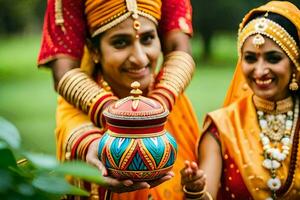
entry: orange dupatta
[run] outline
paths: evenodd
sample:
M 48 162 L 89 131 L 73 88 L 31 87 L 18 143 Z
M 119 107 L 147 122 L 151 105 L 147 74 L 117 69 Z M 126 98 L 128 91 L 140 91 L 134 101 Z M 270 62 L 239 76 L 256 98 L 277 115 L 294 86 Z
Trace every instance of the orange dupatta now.
M 265 199 L 270 196 L 270 191 L 266 184 L 270 176 L 269 171 L 265 169 L 262 165 L 264 158 L 262 154 L 263 151 L 259 136 L 260 132 L 260 128 L 257 121 L 256 111 L 252 101 L 252 95 L 242 98 L 228 106 L 210 113 L 208 115 L 205 120 L 204 131 L 213 123 L 217 127 L 221 144 L 222 152 L 222 156 L 225 161 L 229 157 L 232 159 L 235 166 L 239 171 L 244 183 L 254 199 Z M 293 181 L 289 189 L 283 197 L 287 199 L 294 199 L 299 198 L 300 182 L 300 168 L 296 166 Z M 290 158 L 287 158 L 282 164 L 284 165 L 277 170 L 278 176 L 284 184 L 289 170 Z M 234 192 L 240 188 L 228 188 Z M 298 149 L 297 155 L 298 159 L 300 156 L 300 152 Z M 222 188 L 229 187 L 226 185 L 221 185 Z M 226 169 L 223 173 L 228 180 L 226 174 Z M 233 182 L 234 177 L 231 177 Z M 235 195 L 237 199 L 239 196 Z
M 272 12 L 283 16 L 288 19 L 294 24 L 297 29 L 299 38 L 300 38 L 300 12 L 298 8 L 294 5 L 291 3 L 287 1 L 271 1 L 266 4 L 259 7 L 251 10 L 250 12 L 246 14 L 241 23 L 239 27 L 239 32 L 243 29 L 250 16 L 255 13 L 260 12 L 264 13 L 268 12 Z M 238 99 L 242 97 L 250 95 L 252 92 L 246 84 L 246 82 L 242 72 L 240 60 L 242 58 L 239 58 L 233 78 L 227 91 L 227 94 L 224 102 L 224 106 L 226 106 Z

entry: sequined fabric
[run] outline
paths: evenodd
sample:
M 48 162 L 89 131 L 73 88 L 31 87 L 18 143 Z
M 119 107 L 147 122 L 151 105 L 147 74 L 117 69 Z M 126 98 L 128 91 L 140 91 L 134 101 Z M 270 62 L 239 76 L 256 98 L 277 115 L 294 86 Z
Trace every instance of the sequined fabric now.
M 80 59 L 83 53 L 84 40 L 86 32 L 85 32 L 84 9 L 84 2 L 79 0 L 62 0 L 63 7 L 63 11 L 65 34 L 59 25 L 55 25 L 55 11 L 54 7 L 55 3 L 55 0 L 48 0 L 48 6 L 45 14 L 43 30 L 42 41 L 40 51 L 38 58 L 38 65 L 43 65 L 57 58 L 62 57 L 69 57 L 76 60 Z

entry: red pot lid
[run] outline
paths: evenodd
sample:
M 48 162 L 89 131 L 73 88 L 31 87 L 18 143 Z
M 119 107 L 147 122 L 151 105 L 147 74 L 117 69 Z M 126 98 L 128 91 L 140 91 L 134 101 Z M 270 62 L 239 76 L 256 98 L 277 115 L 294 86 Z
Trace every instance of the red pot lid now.
M 107 123 L 110 125 L 120 126 L 137 127 L 143 127 L 156 125 L 160 125 L 165 122 L 168 115 L 169 111 L 166 109 L 158 102 L 156 100 L 141 96 L 142 92 L 139 88 L 140 86 L 139 82 L 133 82 L 131 85 L 132 89 L 130 93 L 131 95 L 125 98 L 119 100 L 114 103 L 107 108 L 103 113 Z

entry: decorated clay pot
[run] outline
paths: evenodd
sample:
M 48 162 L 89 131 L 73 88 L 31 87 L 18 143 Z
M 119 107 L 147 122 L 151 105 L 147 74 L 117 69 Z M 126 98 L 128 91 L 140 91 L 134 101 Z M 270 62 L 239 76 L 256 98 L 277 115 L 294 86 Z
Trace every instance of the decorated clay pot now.
M 100 160 L 106 167 L 110 175 L 119 179 L 130 179 L 136 181 L 144 181 L 157 179 L 165 175 L 172 167 L 175 161 L 177 153 L 177 145 L 175 139 L 164 129 L 164 125 L 167 119 L 169 112 L 161 104 L 154 100 L 141 96 L 142 92 L 138 88 L 140 83 L 134 82 L 132 86 L 131 96 L 121 99 L 110 106 L 103 112 L 107 125 L 107 130 L 101 139 L 99 145 L 98 155 Z

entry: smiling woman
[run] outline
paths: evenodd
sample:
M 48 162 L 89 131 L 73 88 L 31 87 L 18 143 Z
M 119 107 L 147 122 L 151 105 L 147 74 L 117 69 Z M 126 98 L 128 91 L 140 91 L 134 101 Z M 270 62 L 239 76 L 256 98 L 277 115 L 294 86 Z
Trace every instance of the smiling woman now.
M 268 200 L 281 199 L 300 199 L 300 170 L 299 166 L 300 146 L 299 92 L 298 87 L 300 64 L 300 47 L 299 43 L 300 29 L 300 10 L 290 2 L 284 1 L 272 1 L 252 10 L 243 18 L 238 34 L 238 44 L 239 58 L 234 76 L 227 94 L 224 108 L 208 113 L 204 123 L 203 133 L 199 139 L 199 163 L 186 162 L 186 166 L 182 170 L 182 182 L 187 197 L 202 199 L 264 199 Z
M 197 120 L 189 101 L 181 91 L 190 80 L 194 65 L 193 61 L 187 53 L 175 52 L 167 58 L 165 68 L 157 75 L 155 71 L 161 52 L 161 47 L 157 31 L 157 23 L 160 18 L 160 0 L 132 0 L 128 1 L 122 0 L 87 0 L 85 6 L 88 28 L 91 36 L 88 40 L 87 47 L 83 57 L 81 67 L 67 72 L 60 81 L 58 85 L 58 92 L 68 100 L 59 97 L 58 101 L 56 134 L 58 158 L 63 161 L 81 159 L 98 168 L 103 175 L 105 183 L 101 186 L 79 180 L 71 180 L 78 186 L 91 192 L 89 199 L 112 199 L 133 200 L 138 199 L 145 200 L 149 198 L 158 199 L 170 198 L 176 200 L 183 199 L 183 193 L 181 189 L 179 171 L 182 167 L 185 159 L 195 159 L 195 150 L 190 146 L 195 146 L 198 130 Z M 166 130 L 172 133 L 178 145 L 177 159 L 173 167 L 173 172 L 164 173 L 161 179 L 144 182 L 135 182 L 131 180 L 118 180 L 109 174 L 103 163 L 97 157 L 99 142 L 108 126 L 103 116 L 103 110 L 112 102 L 130 95 L 132 81 L 138 81 L 143 94 L 151 97 L 150 103 L 156 99 L 159 106 L 167 112 L 171 111 L 165 126 Z M 143 127 L 149 126 L 144 121 L 138 122 Z M 148 161 L 142 160 L 140 165 L 146 166 Z M 120 139 L 119 147 L 124 140 Z M 136 157 L 131 162 L 136 163 Z M 76 197 L 67 197 L 71 200 Z M 122 128 L 121 124 L 115 125 Z M 154 84 L 155 78 L 158 84 Z M 165 153 L 169 156 L 173 153 Z M 178 175 L 173 177 L 174 173 Z
M 251 36 L 245 40 L 242 50 L 242 57 L 241 66 L 247 82 L 249 86 L 256 95 L 261 98 L 271 101 L 277 101 L 281 100 L 290 96 L 289 85 L 290 79 L 292 75 L 293 69 L 291 61 L 284 51 L 272 40 L 263 35 L 264 43 L 259 49 L 253 42 L 256 36 Z
M 137 81 L 141 84 L 140 89 L 142 89 L 144 94 L 147 94 L 151 81 L 153 81 L 153 74 L 157 65 L 157 61 L 161 52 L 160 44 L 155 23 L 144 17 L 140 17 L 138 21 L 142 24 L 139 30 L 132 29 L 133 19 L 129 19 L 125 21 L 117 26 L 112 28 L 101 35 L 101 41 L 98 48 L 95 49 L 93 57 L 99 60 L 100 62 L 103 79 L 106 80 L 113 89 L 115 94 L 119 97 L 127 97 L 131 89 L 131 82 Z M 99 54 L 95 53 L 99 51 Z

